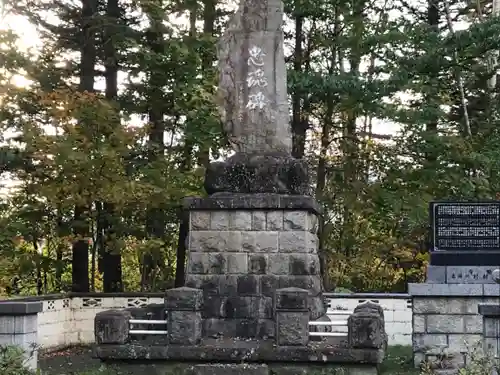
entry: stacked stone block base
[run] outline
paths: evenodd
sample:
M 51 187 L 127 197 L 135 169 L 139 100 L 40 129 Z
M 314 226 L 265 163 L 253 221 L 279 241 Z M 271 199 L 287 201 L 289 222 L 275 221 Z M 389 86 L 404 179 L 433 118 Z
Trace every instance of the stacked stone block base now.
M 190 222 L 188 248 L 188 262 L 185 286 L 202 289 L 204 294 L 203 329 L 205 336 L 263 337 L 272 337 L 275 331 L 272 310 L 274 292 L 278 289 L 293 287 L 308 290 L 310 320 L 315 320 L 326 314 L 321 294 L 322 290 L 319 259 L 317 254 L 318 240 L 317 236 L 319 207 L 311 197 L 301 196 L 283 196 L 271 194 L 232 194 L 188 199 L 185 204 L 190 213 Z
M 480 304 L 500 304 L 500 286 L 495 284 L 446 284 L 428 283 L 426 284 L 409 284 L 409 293 L 413 298 L 413 344 L 414 362 L 416 367 L 420 366 L 423 361 L 435 361 L 439 355 L 445 353 L 451 356 L 450 361 L 454 366 L 460 366 L 467 363 L 469 353 L 478 347 L 482 347 L 484 340 L 483 330 L 484 318 L 479 309 Z

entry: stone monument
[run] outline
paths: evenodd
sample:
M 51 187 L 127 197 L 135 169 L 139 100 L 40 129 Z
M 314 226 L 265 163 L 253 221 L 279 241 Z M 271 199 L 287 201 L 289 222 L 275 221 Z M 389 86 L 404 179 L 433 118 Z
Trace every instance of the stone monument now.
M 493 346 L 489 345 L 492 341 L 489 318 L 494 306 L 500 305 L 500 288 L 498 284 L 500 272 L 500 202 L 431 202 L 430 207 L 430 262 L 427 268 L 427 279 L 425 283 L 409 284 L 409 293 L 413 298 L 413 348 L 415 365 L 419 366 L 423 361 L 433 362 L 444 352 L 453 359 L 450 363 L 456 368 L 465 363 L 470 349 L 482 343 L 488 344 L 487 350 L 498 351 L 498 345 Z
M 243 0 L 219 43 L 220 88 L 219 101 L 224 127 L 235 154 L 225 161 L 213 163 L 207 168 L 204 185 L 209 197 L 184 199 L 184 207 L 189 213 L 188 256 L 185 287 L 167 290 L 165 297 L 166 331 L 155 331 L 157 335 L 139 339 L 137 334 L 145 335 L 145 330 L 136 328 L 148 323 L 136 317 L 147 315 L 146 311 L 108 311 L 98 314 L 95 321 L 96 357 L 108 361 L 137 360 L 160 366 L 172 366 L 171 362 L 198 362 L 185 370 L 191 373 L 221 374 L 231 371 L 268 375 L 272 372 L 304 372 L 304 364 L 331 369 L 342 367 L 351 375 L 377 374 L 377 366 L 383 359 L 387 341 L 382 310 L 370 304 L 360 305 L 349 319 L 347 337 L 316 338 L 320 341 L 310 341 L 310 321 L 328 321 L 322 296 L 322 287 L 319 263 L 317 230 L 320 207 L 310 195 L 310 187 L 305 163 L 290 156 L 292 140 L 289 122 L 286 88 L 286 73 L 283 48 L 283 3 L 279 0 Z M 154 319 L 164 319 L 161 314 L 152 312 Z

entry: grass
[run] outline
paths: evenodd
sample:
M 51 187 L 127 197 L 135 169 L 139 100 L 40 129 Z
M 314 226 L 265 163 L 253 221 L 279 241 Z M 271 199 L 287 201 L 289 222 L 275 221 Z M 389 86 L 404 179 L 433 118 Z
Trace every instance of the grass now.
M 387 351 L 386 357 L 380 368 L 382 375 L 419 375 L 419 371 L 413 367 L 413 361 L 412 346 L 390 346 Z

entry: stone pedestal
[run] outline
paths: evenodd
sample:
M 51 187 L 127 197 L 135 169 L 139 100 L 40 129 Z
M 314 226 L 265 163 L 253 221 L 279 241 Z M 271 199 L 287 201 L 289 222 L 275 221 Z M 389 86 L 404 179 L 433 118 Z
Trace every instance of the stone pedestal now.
M 129 338 L 129 321 L 132 317 L 131 312 L 124 310 L 108 310 L 97 313 L 94 322 L 94 330 L 97 344 L 124 344 L 128 342 Z
M 168 290 L 166 293 L 165 302 L 168 314 L 167 320 L 168 342 L 173 344 L 186 345 L 196 345 L 201 340 L 202 328 L 201 310 L 203 302 L 203 295 L 201 290 L 185 287 Z
M 210 197 L 186 199 L 185 206 L 190 216 L 186 286 L 203 290 L 204 304 L 202 315 L 204 336 L 211 336 L 259 338 L 273 337 L 275 332 L 272 310 L 274 293 L 278 289 L 293 287 L 308 290 L 309 320 L 316 320 L 326 313 L 321 293 L 322 289 L 319 261 L 317 251 L 318 241 L 317 234 L 319 207 L 312 197 L 304 196 L 291 196 L 272 194 L 215 194 Z
M 24 350 L 26 359 L 26 365 L 33 370 L 37 370 L 38 348 L 37 330 L 38 326 L 38 313 L 42 311 L 42 302 L 13 302 L 4 302 L 0 303 L 0 345 L 5 346 L 14 345 Z

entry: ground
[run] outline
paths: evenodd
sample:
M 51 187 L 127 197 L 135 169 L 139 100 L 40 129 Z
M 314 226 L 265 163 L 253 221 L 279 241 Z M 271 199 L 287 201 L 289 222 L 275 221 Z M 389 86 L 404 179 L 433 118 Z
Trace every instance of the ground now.
M 91 353 L 89 348 L 73 348 L 67 350 L 40 356 L 39 363 L 43 374 L 52 375 L 96 375 L 100 374 L 107 375 L 98 371 L 101 366 L 100 360 L 91 359 Z M 412 354 L 411 347 L 396 346 L 389 348 L 387 357 L 381 368 L 381 375 L 417 375 L 419 372 L 412 368 Z

